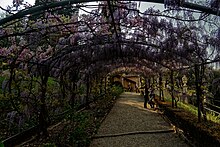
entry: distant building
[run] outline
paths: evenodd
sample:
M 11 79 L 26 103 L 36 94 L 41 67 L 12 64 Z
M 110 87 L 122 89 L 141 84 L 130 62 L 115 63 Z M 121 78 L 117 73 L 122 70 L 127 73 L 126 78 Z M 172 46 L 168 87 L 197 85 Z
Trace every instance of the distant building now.
M 138 89 L 140 86 L 140 77 L 137 75 L 117 75 L 113 77 L 113 82 L 120 82 L 123 87 L 125 90 L 126 91 L 135 92 L 140 90 Z

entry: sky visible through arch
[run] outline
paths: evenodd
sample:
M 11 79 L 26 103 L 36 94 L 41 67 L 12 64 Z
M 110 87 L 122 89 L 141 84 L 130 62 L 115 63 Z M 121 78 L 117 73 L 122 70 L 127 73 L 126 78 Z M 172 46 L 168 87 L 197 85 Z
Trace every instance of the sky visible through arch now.
M 148 8 L 150 7 L 154 7 L 155 9 L 164 10 L 164 4 L 153 3 L 145 2 L 138 2 L 137 2 L 139 6 L 140 4 L 140 11 L 143 12 Z M 0 6 L 5 9 L 6 9 L 8 5 L 11 6 L 12 6 L 12 4 L 13 0 L 0 0 Z M 24 0 L 24 2 L 26 2 L 32 5 L 34 5 L 35 1 L 36 0 Z M 93 4 L 97 2 L 92 2 L 88 4 Z M 1 13 L 3 12 L 0 8 L 0 13 Z
M 13 0 L 1 0 L 0 2 L 0 6 L 4 8 L 5 10 L 9 4 L 11 6 L 13 2 Z M 32 5 L 34 5 L 35 1 L 36 0 L 24 0 L 24 2 L 26 2 Z
M 147 9 L 151 7 L 157 10 L 163 11 L 165 10 L 164 5 L 164 4 L 153 3 L 147 2 L 135 1 L 137 2 L 138 10 L 139 8 L 140 12 L 144 12 Z M 12 4 L 13 0 L 0 0 L 0 5 L 3 9 L 7 9 L 7 6 L 12 6 Z M 206 4 L 206 6 L 208 6 L 211 0 L 186 0 L 186 2 L 190 2 L 195 3 L 202 5 Z M 209 32 L 211 32 L 213 30 L 217 30 L 217 28 L 216 26 L 212 27 L 208 27 L 206 24 L 205 29 Z M 26 3 L 26 2 L 31 5 L 34 5 L 35 1 L 36 0 L 24 0 L 24 3 Z M 4 13 L 5 13 L 4 11 L 0 9 L 0 19 L 1 19 L 5 17 Z M 89 5 L 93 5 L 98 3 L 96 2 L 92 2 L 88 3 L 85 4 Z M 199 18 L 200 17 L 199 13 L 195 14 L 197 13 L 194 14 L 195 18 Z M 93 9 L 86 8 L 82 8 L 85 9 L 86 11 L 90 11 Z M 79 12 L 80 14 L 85 13 L 84 11 L 80 10 Z M 220 20 L 220 18 L 220 17 L 216 19 Z M 219 22 L 217 25 L 219 24 L 220 27 L 220 21 Z M 167 19 L 166 16 L 165 19 Z M 161 18 L 160 16 L 159 18 Z
M 151 7 L 155 7 L 153 8 L 158 9 L 162 11 L 165 9 L 164 6 L 164 4 L 153 3 L 149 2 L 143 2 L 139 1 L 141 2 L 135 1 L 139 4 L 138 5 L 140 4 L 140 11 L 143 12 L 148 8 Z M 211 0 L 185 0 L 185 2 L 189 2 L 191 3 L 198 4 L 200 5 L 209 7 L 210 5 L 210 1 L 213 1 Z M 0 6 L 5 9 L 6 9 L 8 5 L 12 6 L 12 4 L 13 0 L 0 0 Z M 35 1 L 36 0 L 24 0 L 24 2 L 27 2 L 29 4 L 34 5 Z M 0 8 L 0 13 L 4 12 L 1 9 Z M 92 3 L 94 3 L 93 1 Z

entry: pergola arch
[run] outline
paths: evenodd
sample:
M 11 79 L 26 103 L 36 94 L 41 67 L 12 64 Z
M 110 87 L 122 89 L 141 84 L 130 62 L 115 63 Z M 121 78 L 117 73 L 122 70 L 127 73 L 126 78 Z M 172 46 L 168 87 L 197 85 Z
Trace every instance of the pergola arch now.
M 24 17 L 26 15 L 36 13 L 34 12 L 44 11 L 48 9 L 49 9 L 65 5 L 76 4 L 81 3 L 92 2 L 96 2 L 93 0 L 64 0 L 66 1 L 55 2 L 44 5 L 36 6 L 31 8 L 27 10 L 24 10 L 20 12 L 9 17 L 5 18 L 1 20 L 0 21 L 0 25 L 2 25 L 14 19 L 18 19 Z M 213 9 L 209 7 L 202 6 L 200 5 L 187 2 L 182 2 L 184 3 L 180 3 L 179 6 L 188 8 L 201 11 L 206 13 L 215 15 L 219 16 L 220 14 L 217 12 L 220 10 L 216 9 Z M 159 3 L 164 4 L 164 0 L 141 0 L 144 2 L 148 2 Z M 136 0 L 134 1 L 138 1 L 140 0 Z
M 127 27 L 128 31 L 130 29 L 135 32 L 130 32 L 131 37 L 127 38 L 129 35 L 120 30 L 118 33 L 117 26 L 118 20 L 114 20 L 113 13 L 111 9 L 111 3 L 107 2 L 106 3 L 109 8 L 109 19 L 111 18 L 112 23 L 107 20 L 98 22 L 96 27 L 103 27 L 101 23 L 110 23 L 109 27 L 112 27 L 113 31 L 109 34 L 97 32 L 101 30 L 99 30 L 92 32 L 94 24 L 82 20 L 68 24 L 62 23 L 57 25 L 65 26 L 63 28 L 69 30 L 68 25 L 72 25 L 79 24 L 78 29 L 73 35 L 65 34 L 60 39 L 62 43 L 58 42 L 58 44 L 54 47 L 56 50 L 52 56 L 41 61 L 42 64 L 49 65 L 53 68 L 59 68 L 65 64 L 66 68 L 78 66 L 79 68 L 89 66 L 85 64 L 96 63 L 102 64 L 99 61 L 109 60 L 117 58 L 130 58 L 135 57 L 141 60 L 148 60 L 157 64 L 159 64 L 169 69 L 175 69 L 175 63 L 180 63 L 183 65 L 200 63 L 200 59 L 204 55 L 207 48 L 207 37 L 200 41 L 195 32 L 189 29 L 197 30 L 196 26 L 190 26 L 184 25 L 178 28 L 169 22 L 162 19 L 158 20 L 157 16 L 153 16 L 152 18 L 144 16 L 142 18 L 139 16 L 134 16 L 133 21 L 140 19 L 141 23 L 133 25 L 129 24 L 130 22 L 123 21 L 124 26 L 122 24 L 121 27 Z M 56 2 L 47 4 L 44 6 L 40 5 L 40 6 L 33 7 L 27 10 L 21 11 L 16 14 L 0 20 L 0 25 L 4 26 L 3 24 L 7 22 L 12 18 L 22 17 L 26 14 L 34 13 L 34 9 L 44 10 L 68 4 L 75 4 L 81 2 L 90 2 L 90 0 L 74 1 L 68 0 L 66 1 Z M 189 7 L 188 4 L 201 11 L 207 12 L 208 8 L 197 5 L 192 5 L 189 3 L 185 2 L 178 5 L 178 7 Z M 0 36 L 1 38 L 8 37 L 13 37 L 16 33 L 14 34 L 5 34 Z M 144 1 L 147 2 L 156 2 L 163 3 L 163 0 L 159 0 L 155 1 Z M 141 21 L 144 21 L 147 20 L 147 25 L 142 23 Z M 40 30 L 38 29 L 28 33 L 33 33 Z M 154 26 L 155 21 L 160 25 Z M 86 27 L 86 29 L 79 30 L 81 27 Z M 136 31 L 142 31 L 144 33 L 136 33 Z M 151 29 L 155 29 L 153 33 Z M 86 35 L 83 39 L 82 35 Z M 53 33 L 49 31 L 48 34 Z M 162 32 L 158 34 L 159 30 Z
M 103 72 L 107 74 L 109 72 L 110 72 L 116 68 L 123 67 L 132 67 L 134 69 L 138 69 L 136 70 L 141 69 L 139 70 L 144 71 L 145 68 L 148 72 L 148 73 L 153 72 L 160 72 L 160 70 L 159 68 L 155 68 L 154 65 L 149 65 L 153 63 L 154 62 L 145 62 L 141 60 L 138 60 L 137 57 L 133 57 L 133 58 L 126 59 L 128 60 L 126 61 L 122 59 L 121 63 L 120 60 L 116 59 L 115 58 L 115 62 L 114 59 L 113 59 L 105 61 L 104 62 L 105 63 L 101 64 L 99 63 L 93 64 L 91 65 L 95 68 L 94 69 L 93 71 L 98 73 L 102 73 Z M 99 62 L 103 62 L 103 61 L 97 61 Z M 115 63 L 112 63 L 113 62 Z M 98 65 L 100 66 L 97 66 Z
M 64 5 L 77 4 L 73 6 L 76 10 L 84 6 L 78 3 L 83 3 L 86 8 L 86 2 L 94 2 L 94 0 L 66 0 L 57 2 L 48 3 L 28 8 L 0 20 L 0 50 L 1 68 L 7 75 L 9 86 L 6 94 L 11 101 L 14 92 L 12 88 L 20 90 L 14 83 L 24 81 L 30 82 L 30 87 L 23 92 L 29 91 L 28 96 L 33 95 L 34 99 L 39 99 L 39 121 L 42 131 L 46 132 L 46 107 L 48 79 L 53 78 L 56 83 L 56 89 L 59 85 L 57 96 L 70 100 L 73 104 L 76 97 L 78 85 L 82 84 L 87 105 L 92 84 L 98 87 L 98 82 L 103 82 L 103 78 L 112 73 L 134 72 L 148 78 L 158 73 L 160 77 L 164 69 L 171 71 L 171 91 L 174 92 L 173 75 L 173 71 L 181 69 L 183 67 L 193 67 L 195 71 L 197 92 L 202 80 L 198 79 L 198 66 L 214 60 L 219 62 L 220 28 L 213 35 L 206 30 L 206 26 L 195 22 L 200 21 L 211 24 L 216 21 L 215 27 L 218 27 L 219 11 L 219 6 L 204 6 L 187 2 L 183 2 L 183 0 L 144 0 L 141 2 L 150 2 L 165 3 L 165 6 L 170 8 L 165 11 L 174 11 L 174 14 L 165 14 L 152 8 L 147 9 L 143 13 L 137 8 L 129 8 L 130 1 L 123 3 L 123 1 L 113 4 L 110 0 L 104 1 L 99 5 L 95 5 L 96 9 L 85 14 L 76 13 L 66 16 L 55 12 Z M 192 9 L 197 10 L 203 14 L 197 19 L 193 18 Z M 31 87 L 33 83 L 40 87 L 36 93 L 33 92 L 34 87 Z M 185 15 L 187 19 L 181 14 L 185 11 L 190 13 Z M 182 7 L 190 9 L 185 10 L 181 10 Z M 200 103 L 199 95 L 198 91 L 198 104 Z M 32 17 L 39 14 L 39 18 Z M 212 21 L 212 16 L 217 19 Z M 21 93 L 16 97 L 20 98 Z M 106 13 L 102 13 L 104 8 Z M 203 26 L 203 30 L 198 27 Z M 171 99 L 174 101 L 173 94 Z M 100 81 L 95 83 L 97 79 Z M 167 3 L 172 1 L 173 3 Z
M 110 72 L 111 71 L 116 67 L 126 67 L 124 66 L 131 67 L 135 67 L 135 65 L 139 65 L 136 68 L 144 69 L 143 68 L 149 69 L 156 72 L 161 72 L 159 66 L 157 68 L 154 61 L 146 60 L 145 58 L 141 59 L 141 58 L 136 56 L 132 56 L 124 58 L 118 58 L 114 56 L 114 59 L 113 57 L 108 59 L 98 60 L 88 62 L 91 64 L 81 63 L 81 62 L 73 64 L 69 64 L 65 69 L 60 69 L 65 73 L 69 71 L 67 70 L 72 70 L 76 68 L 73 68 L 78 66 L 76 65 L 80 65 L 78 67 L 79 70 L 83 71 L 92 70 L 88 73 L 89 72 L 83 72 L 88 74 L 99 73 L 99 74 L 103 72 L 107 74 L 106 72 Z M 168 68 L 166 66 L 159 63 L 157 64 L 161 66 L 161 67 Z
M 134 62 L 132 63 L 139 62 L 137 61 L 144 62 L 141 60 L 149 61 L 151 64 L 156 63 L 161 66 L 167 68 L 172 68 L 164 64 L 160 62 L 159 62 L 152 57 L 150 55 L 146 54 L 145 55 L 145 51 L 142 52 L 137 50 L 135 55 L 133 51 L 126 50 L 126 52 L 125 53 L 121 53 L 124 55 L 119 57 L 114 55 L 114 54 L 111 56 L 107 55 L 107 56 L 103 54 L 98 54 L 97 56 L 90 58 L 92 59 L 87 59 L 86 61 L 82 59 L 80 61 L 79 57 L 78 60 L 76 62 L 72 62 L 72 59 L 77 57 L 71 56 L 69 58 L 70 61 L 69 62 L 67 58 L 66 67 L 67 69 L 71 69 L 70 68 L 78 65 L 80 66 L 84 66 L 86 68 L 87 66 L 96 64 L 96 63 L 105 65 L 106 62 L 117 62 L 126 64 L 127 62 L 125 61 Z M 152 69 L 155 68 L 155 70 L 157 69 L 156 67 L 151 67 Z M 68 61 L 70 65 L 68 67 L 67 65 Z M 156 56 L 155 56 L 156 59 L 158 59 Z M 145 63 L 148 64 L 150 63 Z M 141 57 L 140 55 L 141 53 Z M 146 66 L 148 66 L 147 64 Z M 78 57 L 78 54 L 77 55 Z

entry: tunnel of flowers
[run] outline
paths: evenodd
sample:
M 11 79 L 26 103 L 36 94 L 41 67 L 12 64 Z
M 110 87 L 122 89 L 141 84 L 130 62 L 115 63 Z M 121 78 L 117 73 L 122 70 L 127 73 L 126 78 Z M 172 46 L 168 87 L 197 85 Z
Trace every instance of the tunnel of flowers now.
M 106 104 L 114 99 L 123 91 L 122 87 L 113 84 L 112 78 L 116 75 L 135 74 L 141 77 L 141 88 L 146 92 L 151 84 L 158 88 L 160 100 L 166 101 L 163 91 L 170 93 L 172 106 L 177 108 L 177 102 L 182 101 L 177 96 L 184 88 L 184 77 L 187 77 L 187 90 L 185 94 L 189 96 L 187 105 L 195 105 L 199 122 L 208 119 L 204 113 L 205 108 L 212 114 L 216 121 L 220 122 L 220 72 L 219 68 L 220 58 L 219 54 L 220 48 L 220 0 L 159 0 L 125 1 L 112 0 L 104 1 L 82 0 L 36 0 L 34 6 L 23 0 L 15 0 L 6 8 L 0 7 L 1 11 L 0 28 L 0 82 L 1 86 L 0 93 L 0 141 L 6 140 L 11 137 L 24 131 L 35 132 L 42 135 L 48 135 L 48 127 L 59 122 L 76 124 L 85 119 L 86 114 L 74 115 L 77 111 L 83 108 L 91 107 L 99 100 Z M 71 137 L 65 140 L 75 141 Z M 95 121 L 99 116 L 93 116 Z M 156 3 L 159 7 L 151 5 Z M 72 127 L 72 131 L 78 127 Z M 77 136 L 76 132 L 71 134 Z

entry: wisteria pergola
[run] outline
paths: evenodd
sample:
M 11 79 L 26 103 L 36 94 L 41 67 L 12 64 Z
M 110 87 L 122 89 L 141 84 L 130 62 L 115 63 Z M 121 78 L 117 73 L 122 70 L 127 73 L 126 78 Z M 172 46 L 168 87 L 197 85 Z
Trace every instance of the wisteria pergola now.
M 42 77 L 42 85 L 47 84 L 48 77 L 52 76 L 59 79 L 68 78 L 74 83 L 80 82 L 80 79 L 90 79 L 94 76 L 101 78 L 105 77 L 110 73 L 116 69 L 124 67 L 135 73 L 140 73 L 146 77 L 154 74 L 161 73 L 165 70 L 176 71 L 187 68 L 195 68 L 196 74 L 201 66 L 213 62 L 219 62 L 220 32 L 220 2 L 217 0 L 212 0 L 209 5 L 201 2 L 196 4 L 196 0 L 144 0 L 140 2 L 151 2 L 164 4 L 165 8 L 163 11 L 153 9 L 151 7 L 142 12 L 138 6 L 140 1 L 100 1 L 94 5 L 86 2 L 96 2 L 93 0 L 65 0 L 63 1 L 53 1 L 32 6 L 12 14 L 10 10 L 6 10 L 9 15 L 0 20 L 0 52 L 2 69 L 6 64 L 10 72 L 9 76 L 12 82 L 15 69 L 27 70 L 28 74 L 36 74 Z M 41 102 L 45 103 L 45 86 L 40 94 Z M 41 110 L 43 114 L 45 105 L 41 105 Z M 68 10 L 68 14 L 61 13 Z M 81 74 L 81 78 L 76 77 Z M 87 11 L 88 7 L 91 11 Z

